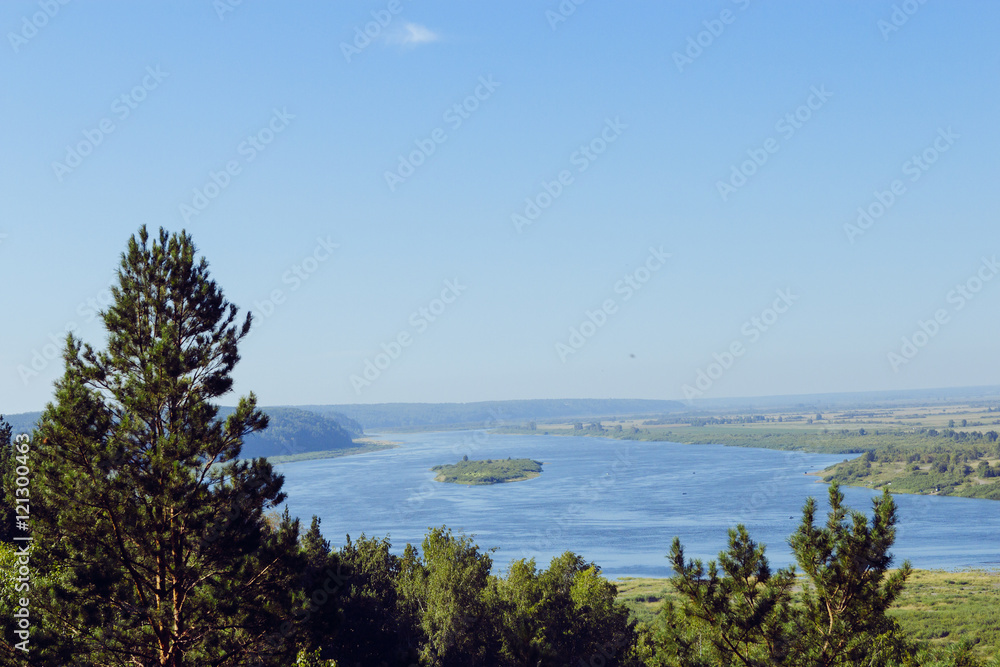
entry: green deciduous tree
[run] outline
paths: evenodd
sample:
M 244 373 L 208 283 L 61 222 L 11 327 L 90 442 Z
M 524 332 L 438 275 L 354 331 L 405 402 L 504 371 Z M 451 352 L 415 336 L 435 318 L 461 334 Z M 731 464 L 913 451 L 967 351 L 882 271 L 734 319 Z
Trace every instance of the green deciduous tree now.
M 401 563 L 400 588 L 405 605 L 409 604 L 418 618 L 423 637 L 419 654 L 423 664 L 437 666 L 476 666 L 492 664 L 500 653 L 500 632 L 495 611 L 491 606 L 488 590 L 492 560 L 488 553 L 482 552 L 469 536 L 458 534 L 443 526 L 431 530 L 422 541 L 420 556 L 409 544 Z
M 550 567 L 539 573 L 533 560 L 518 560 L 511 563 L 506 577 L 496 582 L 499 603 L 494 606 L 502 619 L 504 652 L 511 665 L 555 665 L 599 664 L 608 666 L 623 665 L 635 641 L 634 623 L 630 621 L 627 608 L 616 601 L 617 591 L 616 586 L 600 575 L 598 567 L 570 551 L 551 560 Z
M 298 521 L 269 526 L 263 513 L 283 500 L 282 479 L 265 460 L 239 461 L 243 437 L 268 425 L 250 393 L 222 423 L 214 401 L 231 391 L 239 341 L 250 331 L 251 316 L 237 324 L 237 307 L 226 301 L 186 232 L 169 236 L 163 229 L 153 242 L 143 227 L 122 256 L 113 304 L 101 314 L 107 333 L 107 349 L 99 352 L 69 335 L 64 355 L 65 371 L 41 420 L 36 444 L 35 539 L 48 564 L 58 566 L 49 586 L 37 598 L 45 640 L 41 655 L 51 664 L 184 665 L 286 664 L 295 651 L 292 642 L 274 632 L 294 606 Z

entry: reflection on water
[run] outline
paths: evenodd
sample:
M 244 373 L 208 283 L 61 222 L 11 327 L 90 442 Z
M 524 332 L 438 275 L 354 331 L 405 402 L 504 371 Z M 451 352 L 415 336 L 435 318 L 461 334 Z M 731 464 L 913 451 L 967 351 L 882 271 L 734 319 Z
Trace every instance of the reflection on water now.
M 843 459 L 843 455 L 810 454 L 723 446 L 643 443 L 586 437 L 494 435 L 480 430 L 442 433 L 392 434 L 390 439 L 403 442 L 399 448 L 370 454 L 281 465 L 290 511 L 307 522 L 313 513 L 321 517 L 324 536 L 338 546 L 346 535 L 391 536 L 395 552 L 401 552 L 407 542 L 418 544 L 429 527 L 444 525 L 473 535 L 481 548 L 496 548 L 493 559 L 501 571 L 512 558 L 535 558 L 540 566 L 567 549 L 599 564 L 607 576 L 670 576 L 666 558 L 673 536 L 680 536 L 688 557 L 714 558 L 727 542 L 727 529 L 742 521 L 754 539 L 767 545 L 767 554 L 775 568 L 793 562 L 786 540 L 800 522 L 802 504 L 809 495 L 816 496 L 824 509 L 828 487 L 804 472 L 818 470 Z M 917 568 L 1000 567 L 1000 502 L 974 499 L 896 495 L 899 519 L 894 563 L 907 559 Z M 430 466 L 458 461 L 465 454 L 471 459 L 527 457 L 546 462 L 541 477 L 522 482 L 474 487 L 433 482 Z M 848 506 L 869 511 L 878 491 L 842 486 Z M 825 510 L 816 517 L 825 522 Z

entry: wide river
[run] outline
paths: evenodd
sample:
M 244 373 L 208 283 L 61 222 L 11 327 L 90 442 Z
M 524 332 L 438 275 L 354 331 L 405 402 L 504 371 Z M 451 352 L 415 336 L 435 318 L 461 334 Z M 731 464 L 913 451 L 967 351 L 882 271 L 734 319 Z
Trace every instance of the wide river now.
M 606 576 L 671 576 L 667 555 L 673 537 L 679 535 L 688 557 L 713 558 L 727 545 L 727 528 L 744 522 L 754 540 L 765 544 L 773 567 L 794 562 L 787 541 L 800 522 L 802 505 L 810 495 L 820 500 L 816 523 L 826 522 L 827 486 L 805 472 L 821 470 L 845 456 L 720 446 L 633 442 L 590 437 L 498 435 L 480 431 L 391 434 L 384 438 L 402 442 L 399 448 L 368 454 L 279 465 L 277 469 L 286 476 L 287 507 L 306 524 L 314 513 L 322 519 L 322 534 L 338 547 L 346 535 L 391 536 L 394 552 L 400 553 L 407 542 L 419 544 L 428 527 L 444 525 L 473 536 L 481 549 L 496 547 L 493 557 L 497 574 L 514 558 L 534 558 L 540 567 L 568 549 L 599 565 Z M 898 510 L 897 539 L 893 551 L 896 566 L 907 558 L 918 569 L 1000 568 L 1000 501 L 895 494 Z M 458 461 L 465 454 L 471 459 L 531 458 L 545 463 L 540 477 L 521 482 L 483 486 L 434 483 L 430 466 Z M 871 499 L 880 493 L 867 489 L 842 486 L 847 505 L 871 513 Z

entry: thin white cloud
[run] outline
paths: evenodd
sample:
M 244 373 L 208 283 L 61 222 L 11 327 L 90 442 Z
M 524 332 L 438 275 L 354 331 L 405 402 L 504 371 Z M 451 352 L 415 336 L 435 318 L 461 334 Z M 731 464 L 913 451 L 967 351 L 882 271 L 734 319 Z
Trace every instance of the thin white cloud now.
M 414 23 L 407 23 L 404 27 L 406 32 L 401 37 L 401 43 L 408 45 L 416 45 L 434 42 L 439 39 L 439 35 L 426 27 L 422 25 Z

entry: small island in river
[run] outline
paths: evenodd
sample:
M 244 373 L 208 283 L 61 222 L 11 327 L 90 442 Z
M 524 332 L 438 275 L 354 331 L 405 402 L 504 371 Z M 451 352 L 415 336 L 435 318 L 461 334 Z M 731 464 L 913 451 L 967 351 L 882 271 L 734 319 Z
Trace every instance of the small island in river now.
M 542 471 L 542 462 L 524 458 L 520 459 L 494 459 L 471 461 L 466 458 L 456 464 L 434 466 L 431 470 L 438 473 L 434 481 L 472 485 L 483 485 L 527 480 L 538 476 Z

